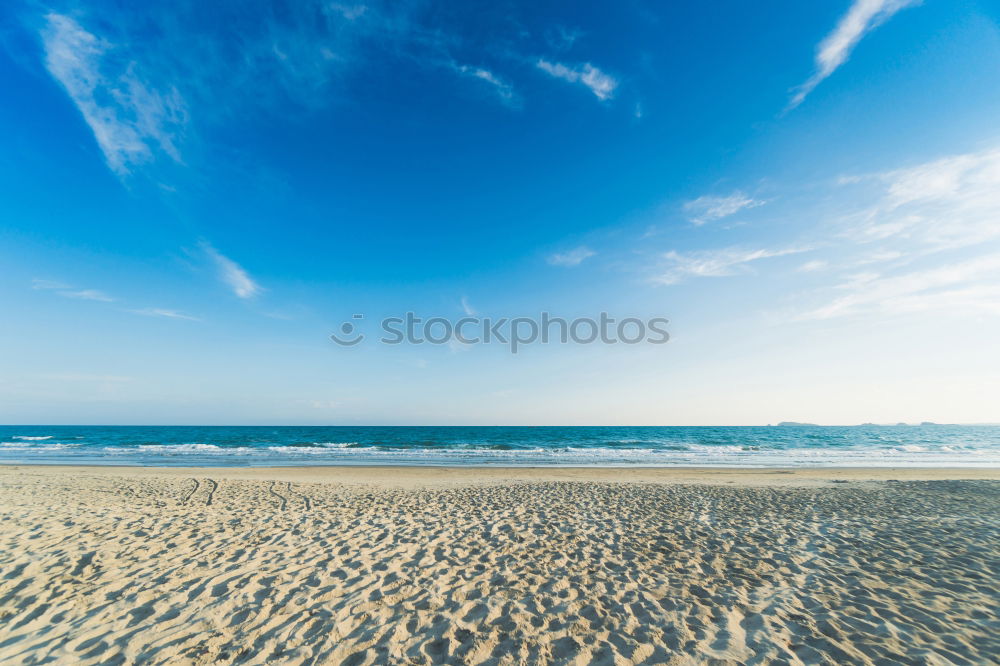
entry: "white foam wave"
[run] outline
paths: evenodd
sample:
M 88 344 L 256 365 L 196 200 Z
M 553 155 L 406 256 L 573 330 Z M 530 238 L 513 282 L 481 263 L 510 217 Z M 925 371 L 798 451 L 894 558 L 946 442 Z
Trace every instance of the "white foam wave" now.
M 0 448 L 4 453 L 13 452 L 24 452 L 37 453 L 51 451 L 58 451 L 72 449 L 79 446 L 75 444 L 55 443 L 38 445 L 34 444 L 29 444 L 22 441 L 17 442 L 0 442 Z
M 144 451 L 160 451 L 183 452 L 214 451 L 220 451 L 225 449 L 216 445 L 201 443 L 186 443 L 184 444 L 174 444 L 164 445 L 160 444 L 152 445 L 138 445 Z
M 289 446 L 260 444 L 230 446 L 200 442 L 95 446 L 79 443 L 48 442 L 49 437 L 14 436 L 0 444 L 0 462 L 36 462 L 92 464 L 185 465 L 295 465 L 310 464 L 350 465 L 381 464 L 389 465 L 554 466 L 693 466 L 746 467 L 855 466 L 1000 466 L 1000 442 L 953 443 L 949 445 L 905 444 L 897 440 L 872 446 L 856 445 L 782 447 L 749 442 L 741 444 L 674 442 L 638 447 L 614 445 L 588 447 L 583 445 L 545 446 L 490 445 L 483 441 L 437 446 L 409 446 L 361 445 L 357 442 L 309 442 Z
M 16 435 L 11 437 L 13 439 L 20 440 L 35 441 L 39 441 L 51 439 L 53 437 L 52 435 L 46 436 L 24 436 Z

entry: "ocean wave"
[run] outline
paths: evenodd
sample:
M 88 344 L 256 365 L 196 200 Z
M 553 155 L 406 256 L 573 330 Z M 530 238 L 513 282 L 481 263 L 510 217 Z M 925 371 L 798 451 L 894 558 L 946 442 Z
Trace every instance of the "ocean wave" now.
M 244 454 L 262 450 L 255 447 L 227 447 L 204 443 L 183 443 L 179 444 L 145 444 L 129 446 L 114 446 L 104 447 L 103 451 L 113 454 L 130 453 L 148 454 L 152 453 L 173 454 L 226 454 L 237 453 Z
M 138 445 L 140 449 L 149 451 L 156 450 L 187 451 L 189 452 L 204 451 L 220 451 L 225 449 L 215 444 L 195 443 L 185 443 L 183 444 L 174 444 L 166 445 L 162 444 L 144 445 Z
M 0 463 L 112 464 L 184 466 L 384 465 L 507 466 L 670 466 L 761 467 L 838 466 L 1000 466 L 1000 428 L 958 428 L 933 435 L 910 436 L 908 430 L 877 432 L 875 436 L 842 428 L 818 428 L 826 437 L 804 437 L 799 430 L 755 428 L 668 428 L 634 429 L 548 428 L 425 428 L 337 427 L 325 428 L 149 427 L 135 428 L 73 427 L 71 436 L 53 428 L 48 436 L 15 434 L 16 425 L 0 438 Z
M 15 452 L 41 453 L 51 451 L 60 451 L 73 449 L 79 446 L 76 444 L 56 443 L 34 444 L 27 443 L 23 441 L 17 442 L 0 442 L 0 448 L 4 453 Z
M 741 453 L 759 451 L 763 448 L 759 445 L 751 444 L 727 445 L 705 445 L 693 444 L 684 449 L 696 452 L 711 453 Z
M 341 446 L 296 445 L 275 445 L 264 447 L 265 450 L 281 454 L 326 455 L 333 455 L 339 451 L 346 451 L 350 449 L 365 449 L 376 450 L 378 447 L 366 446 L 359 446 L 356 444 L 349 444 L 345 443 Z

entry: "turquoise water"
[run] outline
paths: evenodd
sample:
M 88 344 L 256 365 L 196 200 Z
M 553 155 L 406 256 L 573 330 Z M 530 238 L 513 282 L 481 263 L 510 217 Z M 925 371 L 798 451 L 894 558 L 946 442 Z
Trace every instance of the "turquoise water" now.
M 695 465 L 749 467 L 820 466 L 961 466 L 1000 467 L 1000 426 L 793 426 L 735 427 L 420 427 L 114 426 L 0 426 L 0 464 L 87 464 L 110 465 L 220 466 L 366 465 L 675 466 Z

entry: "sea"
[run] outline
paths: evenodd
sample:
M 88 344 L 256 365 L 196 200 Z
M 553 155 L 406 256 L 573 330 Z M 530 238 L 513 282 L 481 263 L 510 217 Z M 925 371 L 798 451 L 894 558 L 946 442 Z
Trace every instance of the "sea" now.
M 1000 467 L 1000 425 L 901 425 L 823 426 L 798 424 L 790 425 L 733 427 L 505 426 L 209 426 L 0 426 L 0 464 L 127 465 L 152 466 L 343 466 L 347 465 L 462 466 L 624 466 L 647 467 L 703 466 L 755 468 L 813 466 Z

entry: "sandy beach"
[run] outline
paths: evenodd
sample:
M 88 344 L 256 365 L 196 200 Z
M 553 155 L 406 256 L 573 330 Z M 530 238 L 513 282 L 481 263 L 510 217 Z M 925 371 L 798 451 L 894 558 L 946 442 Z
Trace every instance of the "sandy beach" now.
M 141 468 L 0 466 L 0 662 L 31 664 L 692 664 L 997 663 L 1000 644 L 1000 470 L 860 469 L 740 470 L 701 469 L 333 468 Z

